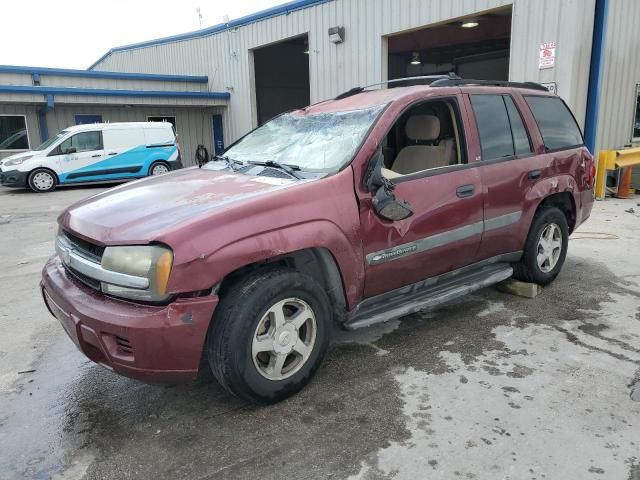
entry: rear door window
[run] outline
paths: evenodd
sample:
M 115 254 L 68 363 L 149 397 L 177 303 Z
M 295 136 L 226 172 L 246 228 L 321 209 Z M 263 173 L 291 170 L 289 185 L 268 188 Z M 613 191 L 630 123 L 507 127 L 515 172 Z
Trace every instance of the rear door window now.
M 471 101 L 475 115 L 478 130 L 479 134 L 483 161 L 490 160 L 513 157 L 515 154 L 509 118 L 503 97 L 500 95 L 471 95 Z
M 521 116 L 513 100 L 510 96 L 503 96 L 504 99 L 510 122 L 515 152 L 517 156 L 532 154 L 532 150 L 528 135 Z
M 580 130 L 571 112 L 562 100 L 557 97 L 535 96 L 525 96 L 525 99 L 530 108 L 537 123 L 547 150 L 558 150 L 571 148 L 583 145 L 583 138 Z

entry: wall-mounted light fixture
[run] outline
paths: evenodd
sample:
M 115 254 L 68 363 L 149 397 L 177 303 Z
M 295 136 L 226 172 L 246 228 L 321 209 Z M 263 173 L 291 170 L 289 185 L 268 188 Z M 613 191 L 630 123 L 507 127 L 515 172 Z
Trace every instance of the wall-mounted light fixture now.
M 419 51 L 418 53 L 417 51 L 412 53 L 412 57 L 410 63 L 412 65 L 421 65 L 422 62 L 421 61 Z
M 345 36 L 345 28 L 343 27 L 332 27 L 328 29 L 329 40 L 335 44 L 338 44 L 344 42 Z

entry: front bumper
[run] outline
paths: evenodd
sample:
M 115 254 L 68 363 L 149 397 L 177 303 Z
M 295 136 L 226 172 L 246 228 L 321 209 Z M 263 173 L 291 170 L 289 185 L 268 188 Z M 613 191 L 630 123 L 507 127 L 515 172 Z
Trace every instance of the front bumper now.
M 179 299 L 165 306 L 152 306 L 136 304 L 104 296 L 79 283 L 67 273 L 58 257 L 52 257 L 43 268 L 41 286 L 43 298 L 50 312 L 58 319 L 69 336 L 79 349 L 90 359 L 122 375 L 150 383 L 185 383 L 194 379 L 198 373 L 204 342 L 211 318 L 218 302 L 218 297 L 213 296 Z
M 2 186 L 22 188 L 27 188 L 27 180 L 28 172 L 21 172 L 17 170 L 10 170 L 6 171 L 0 172 L 0 183 Z

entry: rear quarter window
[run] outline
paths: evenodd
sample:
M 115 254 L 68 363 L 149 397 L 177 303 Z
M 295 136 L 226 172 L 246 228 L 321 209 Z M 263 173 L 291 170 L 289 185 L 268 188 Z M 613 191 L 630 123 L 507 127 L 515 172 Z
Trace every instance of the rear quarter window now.
M 145 128 L 144 131 L 145 136 L 147 145 L 162 145 L 173 144 L 175 141 L 175 137 L 171 126 L 168 122 L 166 127 L 158 128 Z
M 144 145 L 145 141 L 143 130 L 139 128 L 119 129 L 108 128 L 103 131 L 103 135 L 105 146 L 105 148 L 132 148 Z
M 545 146 L 549 150 L 557 150 L 570 148 L 583 145 L 584 141 L 580 130 L 571 112 L 562 100 L 558 97 L 534 96 L 525 96 L 525 99 L 530 108 L 540 130 Z

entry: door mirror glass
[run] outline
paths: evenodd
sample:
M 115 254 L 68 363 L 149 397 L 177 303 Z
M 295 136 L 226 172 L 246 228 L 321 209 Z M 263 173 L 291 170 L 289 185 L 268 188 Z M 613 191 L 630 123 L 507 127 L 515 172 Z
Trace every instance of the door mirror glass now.
M 363 184 L 366 191 L 371 192 L 375 192 L 388 181 L 382 174 L 383 158 L 382 148 L 379 148 L 369 161 L 363 180 Z
M 384 158 L 381 147 L 371 158 L 364 175 L 363 184 L 366 191 L 371 192 L 375 194 L 372 200 L 373 207 L 377 215 L 387 220 L 394 221 L 402 220 L 412 215 L 413 211 L 409 204 L 403 201 L 397 200 L 393 192 L 395 188 L 395 184 L 382 175 L 382 167 Z
M 373 200 L 374 209 L 379 216 L 390 221 L 397 221 L 405 219 L 411 216 L 413 213 L 411 206 L 407 203 L 396 199 L 394 194 L 383 186 L 379 188 Z
M 69 154 L 76 153 L 77 151 L 76 147 L 67 147 L 63 152 L 63 154 Z

